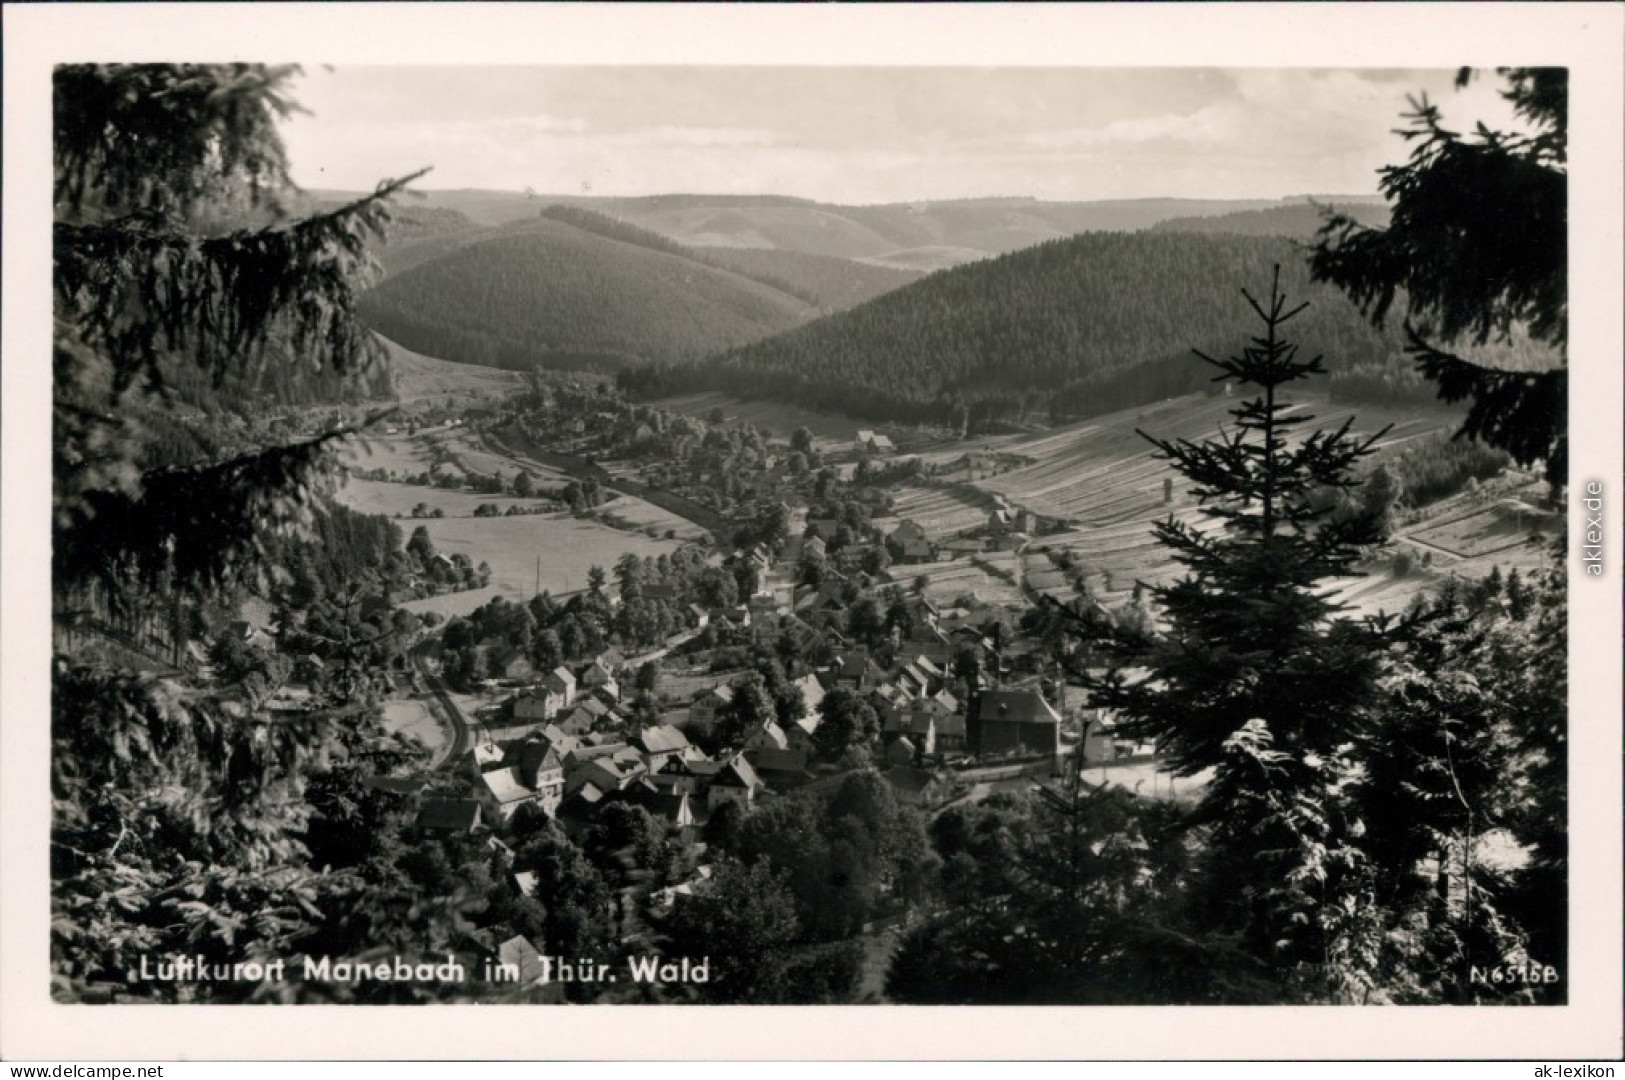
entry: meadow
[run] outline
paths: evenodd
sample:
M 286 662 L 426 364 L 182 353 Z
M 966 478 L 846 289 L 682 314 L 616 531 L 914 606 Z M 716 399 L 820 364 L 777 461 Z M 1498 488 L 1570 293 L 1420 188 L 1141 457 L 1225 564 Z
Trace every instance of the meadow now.
M 562 514 L 507 517 L 448 517 L 417 522 L 426 528 L 438 552 L 448 555 L 464 554 L 477 565 L 483 561 L 492 569 L 489 587 L 411 601 L 401 606 L 413 611 L 434 611 L 443 615 L 466 614 L 497 595 L 516 602 L 528 601 L 539 588 L 557 595 L 586 588 L 589 568 L 597 565 L 608 572 L 624 552 L 651 557 L 677 549 L 678 541 L 658 540 Z

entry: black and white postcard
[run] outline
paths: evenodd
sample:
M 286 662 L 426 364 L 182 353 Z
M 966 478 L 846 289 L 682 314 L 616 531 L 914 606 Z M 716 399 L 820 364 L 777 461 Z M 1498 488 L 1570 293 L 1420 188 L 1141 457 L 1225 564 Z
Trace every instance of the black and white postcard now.
M 1620 1054 L 1620 8 L 1605 5 L 753 7 L 73 5 L 6 12 L 5 1000 L 11 1056 L 1591 1058 Z

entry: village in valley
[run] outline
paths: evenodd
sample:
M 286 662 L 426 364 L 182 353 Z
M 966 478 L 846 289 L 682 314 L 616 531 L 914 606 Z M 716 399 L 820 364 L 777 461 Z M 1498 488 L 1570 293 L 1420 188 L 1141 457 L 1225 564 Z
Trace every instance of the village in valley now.
M 1095 707 L 1079 675 L 1104 669 L 1079 641 L 1082 622 L 1151 627 L 1144 588 L 1172 577 L 1174 563 L 1149 557 L 1140 540 L 1159 517 L 1202 518 L 1149 448 L 1121 438 L 1146 411 L 1056 430 L 967 439 L 955 431 L 914 430 L 842 432 L 841 419 L 783 410 L 774 419 L 815 423 L 778 434 L 725 411 L 750 407 L 711 395 L 634 404 L 601 379 L 534 375 L 527 389 L 477 399 L 455 419 L 443 407 L 365 440 L 339 501 L 375 507 L 389 488 L 413 570 L 401 583 L 403 606 L 423 622 L 399 656 L 385 720 L 424 739 L 425 758 L 371 785 L 409 800 L 416 834 L 481 838 L 514 895 L 537 899 L 538 875 L 513 854 L 517 836 L 550 827 L 579 845 L 602 845 L 606 816 L 629 845 L 618 857 L 639 861 L 612 899 L 620 949 L 654 941 L 682 904 L 710 890 L 713 865 L 745 818 L 760 807 L 827 798 L 853 773 L 871 777 L 923 824 L 998 795 L 1069 786 L 1193 804 L 1207 777 L 1171 771 L 1152 744 L 1118 732 L 1111 710 Z M 1429 583 L 1477 564 L 1537 558 L 1525 538 L 1549 518 L 1537 479 L 1511 472 L 1465 500 L 1406 513 L 1395 538 L 1342 586 L 1355 603 L 1396 608 Z M 1078 439 L 1119 448 L 1097 460 L 1107 475 L 1077 486 L 1076 517 L 1044 516 L 1008 497 L 1026 473 L 1044 477 Z M 882 970 L 900 931 L 923 913 L 903 890 L 890 894 L 883 877 L 850 931 Z M 596 527 L 594 553 L 645 540 L 660 549 L 579 567 L 557 592 L 535 587 L 556 568 L 550 544 L 572 542 L 561 527 Z M 511 520 L 531 530 L 531 545 L 503 582 L 460 529 Z M 546 996 L 565 992 L 544 978 L 545 944 L 517 933 L 484 945 Z M 1477 518 L 1481 550 L 1469 541 L 1437 568 L 1420 534 L 1462 518 Z M 1390 454 L 1444 432 L 1446 417 L 1415 410 L 1382 433 Z M 1156 411 L 1172 427 L 1203 425 L 1232 404 L 1222 395 L 1196 395 Z M 460 548 L 455 559 L 436 549 L 435 535 Z M 1043 506 L 1066 506 L 1051 482 Z

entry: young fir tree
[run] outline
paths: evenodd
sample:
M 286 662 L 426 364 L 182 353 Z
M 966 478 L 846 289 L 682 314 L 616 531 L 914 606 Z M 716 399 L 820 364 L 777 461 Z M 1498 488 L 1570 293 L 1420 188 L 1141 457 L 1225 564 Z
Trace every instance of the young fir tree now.
M 1188 916 L 1215 958 L 1239 948 L 1285 1000 L 1366 1000 L 1374 987 L 1367 956 L 1381 921 L 1369 903 L 1365 860 L 1350 840 L 1358 830 L 1348 815 L 1351 747 L 1379 704 L 1377 679 L 1389 629 L 1385 620 L 1355 621 L 1323 593 L 1330 578 L 1351 573 L 1363 547 L 1381 539 L 1370 515 L 1338 515 L 1318 493 L 1355 487 L 1355 467 L 1381 435 L 1356 436 L 1350 419 L 1333 431 L 1313 428 L 1313 417 L 1285 399 L 1284 388 L 1323 371 L 1320 355 L 1304 360 L 1282 330 L 1306 305 L 1289 307 L 1276 276 L 1263 303 L 1243 292 L 1263 328 L 1238 355 L 1222 361 L 1197 353 L 1221 372 L 1218 379 L 1256 388 L 1259 393 L 1231 410 L 1235 426 L 1204 443 L 1147 437 L 1187 480 L 1212 528 L 1170 518 L 1155 527 L 1156 538 L 1187 571 L 1181 579 L 1152 590 L 1165 628 L 1155 635 L 1120 635 L 1112 651 L 1144 677 L 1125 676 L 1126 666 L 1093 683 L 1096 704 L 1116 710 L 1131 737 L 1153 740 L 1175 770 L 1187 776 L 1211 770 L 1195 819 L 1202 848 L 1198 869 L 1185 884 Z
M 1366 515 L 1333 516 L 1315 491 L 1356 487 L 1355 466 L 1381 434 L 1361 438 L 1351 431 L 1352 419 L 1333 431 L 1311 429 L 1312 416 L 1284 399 L 1283 387 L 1324 371 L 1319 355 L 1305 361 L 1281 329 L 1308 305 L 1288 308 L 1277 277 L 1264 304 L 1243 291 L 1264 329 L 1239 356 L 1220 360 L 1196 353 L 1223 373 L 1216 379 L 1256 387 L 1260 393 L 1231 410 L 1236 425 L 1212 441 L 1161 440 L 1142 432 L 1190 483 L 1192 493 L 1216 528 L 1200 528 L 1173 517 L 1155 525 L 1155 536 L 1188 572 L 1173 584 L 1151 589 L 1168 630 L 1134 661 L 1150 669 L 1150 677 L 1133 683 L 1114 676 L 1096 688 L 1096 700 L 1124 715 L 1135 737 L 1152 739 L 1182 775 L 1191 775 L 1221 762 L 1226 741 L 1253 719 L 1265 722 L 1277 746 L 1323 754 L 1349 739 L 1371 699 L 1380 627 L 1339 617 L 1340 605 L 1321 594 L 1327 579 L 1352 572 L 1363 546 L 1380 542 L 1374 522 Z

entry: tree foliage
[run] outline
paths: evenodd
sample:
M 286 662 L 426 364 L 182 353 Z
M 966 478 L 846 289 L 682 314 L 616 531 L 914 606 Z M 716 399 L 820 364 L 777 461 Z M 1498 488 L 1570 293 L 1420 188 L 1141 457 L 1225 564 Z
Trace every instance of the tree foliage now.
M 366 369 L 377 347 L 352 314 L 367 264 L 366 241 L 387 223 L 389 199 L 409 181 L 380 184 L 379 192 L 327 214 L 292 222 L 281 221 L 279 196 L 291 187 L 275 122 L 294 108 L 285 87 L 297 69 L 239 65 L 66 65 L 55 70 L 55 425 L 54 574 L 59 587 L 175 584 L 206 589 L 247 570 L 263 555 L 263 536 L 303 524 L 323 493 L 323 468 L 338 431 L 290 444 L 255 447 L 218 459 L 144 471 L 138 403 L 165 388 L 165 370 L 205 372 L 217 380 L 298 355 L 301 365 L 285 364 L 276 377 L 296 381 L 301 367 L 342 372 Z
M 1172 517 L 1156 526 L 1155 536 L 1188 572 L 1174 583 L 1151 590 L 1169 625 L 1168 633 L 1155 642 L 1126 642 L 1124 649 L 1151 670 L 1149 677 L 1132 684 L 1117 676 L 1097 687 L 1101 703 L 1122 710 L 1137 736 L 1154 740 L 1181 772 L 1191 774 L 1221 762 L 1226 742 L 1250 720 L 1263 720 L 1278 741 L 1304 752 L 1331 750 L 1359 729 L 1376 671 L 1374 653 L 1383 638 L 1376 627 L 1336 617 L 1340 608 L 1317 591 L 1319 582 L 1351 571 L 1362 547 L 1380 539 L 1369 514 L 1334 515 L 1310 495 L 1322 489 L 1347 490 L 1357 485 L 1354 468 L 1380 435 L 1354 435 L 1351 419 L 1334 431 L 1306 430 L 1315 418 L 1286 401 L 1281 389 L 1323 369 L 1319 355 L 1305 360 L 1280 332 L 1304 307 L 1288 308 L 1276 278 L 1266 301 L 1246 297 L 1264 329 L 1239 355 L 1222 361 L 1198 354 L 1222 373 L 1217 377 L 1262 391 L 1231 410 L 1235 427 L 1208 442 L 1166 441 L 1146 436 L 1173 467 L 1190 480 L 1192 493 L 1216 528 L 1200 529 Z
M 1514 67 L 1498 70 L 1508 83 L 1502 95 L 1529 130 L 1522 133 L 1494 131 L 1480 124 L 1471 134 L 1447 129 L 1437 106 L 1424 98 L 1413 101 L 1402 135 L 1414 146 L 1407 161 L 1381 169 L 1380 187 L 1392 210 L 1387 228 L 1368 227 L 1342 214 L 1331 214 L 1319 232 L 1310 263 L 1315 279 L 1336 283 L 1377 324 L 1398 309 L 1415 363 L 1447 402 L 1470 402 L 1461 433 L 1507 451 L 1522 464 L 1544 463 L 1554 487 L 1565 483 L 1567 463 L 1567 177 L 1566 168 L 1567 70 Z M 1463 86 L 1473 75 L 1464 69 L 1457 82 Z

